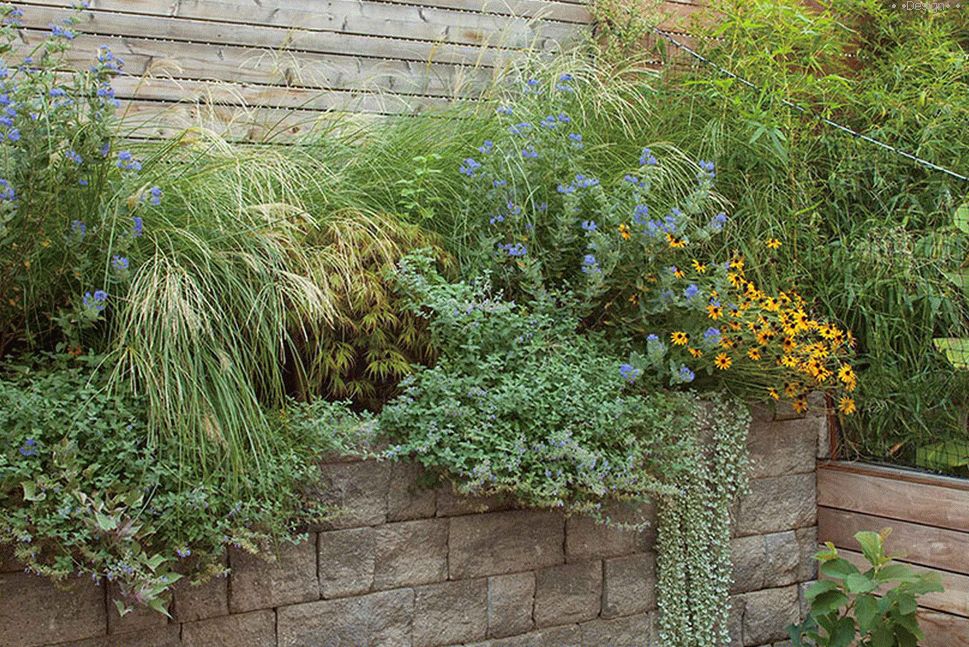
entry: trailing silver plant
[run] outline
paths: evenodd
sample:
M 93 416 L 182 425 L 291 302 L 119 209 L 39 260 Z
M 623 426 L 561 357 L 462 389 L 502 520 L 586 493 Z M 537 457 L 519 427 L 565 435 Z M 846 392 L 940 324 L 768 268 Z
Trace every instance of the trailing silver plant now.
M 665 647 L 708 647 L 728 644 L 729 589 L 732 582 L 730 511 L 733 502 L 747 490 L 747 456 L 746 442 L 750 416 L 747 405 L 716 394 L 700 401 L 694 420 L 693 469 L 679 471 L 673 483 L 679 493 L 658 497 L 658 520 L 657 557 L 661 644 Z

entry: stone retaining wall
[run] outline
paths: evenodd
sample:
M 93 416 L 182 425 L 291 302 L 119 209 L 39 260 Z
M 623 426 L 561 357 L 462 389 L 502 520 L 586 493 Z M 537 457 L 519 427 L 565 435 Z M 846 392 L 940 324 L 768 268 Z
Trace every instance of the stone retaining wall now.
M 59 645 L 77 647 L 431 647 L 457 645 L 483 647 L 613 647 L 658 645 L 653 531 L 631 532 L 601 526 L 583 517 L 566 518 L 555 512 L 516 510 L 503 501 L 460 499 L 444 488 L 432 491 L 417 489 L 415 466 L 353 462 L 326 464 L 327 496 L 348 511 L 343 517 L 311 534 L 307 543 L 286 547 L 272 564 L 234 550 L 227 556 L 231 574 L 196 588 L 180 584 L 172 605 L 172 621 L 144 609 L 119 618 L 105 587 L 79 579 L 63 592 L 39 577 L 25 574 L 8 561 L 0 561 L 0 646 Z M 782 645 L 787 624 L 798 619 L 803 585 L 816 576 L 811 558 L 816 548 L 815 458 L 826 437 L 825 419 L 819 415 L 797 418 L 757 411 L 751 431 L 751 493 L 737 506 L 733 545 L 735 570 L 731 632 L 736 646 Z M 654 512 L 648 507 L 614 510 L 627 519 L 649 518 Z

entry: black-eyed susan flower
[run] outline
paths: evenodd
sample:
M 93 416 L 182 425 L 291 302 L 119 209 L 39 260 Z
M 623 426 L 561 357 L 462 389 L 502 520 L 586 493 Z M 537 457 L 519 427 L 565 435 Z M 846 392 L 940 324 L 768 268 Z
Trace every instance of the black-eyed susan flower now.
M 780 248 L 782 244 L 780 240 L 776 238 L 768 238 L 765 242 L 766 247 L 772 250 L 776 250 Z
M 715 321 L 719 319 L 723 316 L 723 308 L 716 301 L 706 307 L 707 312 L 710 319 Z
M 729 268 L 734 271 L 742 274 L 744 270 L 745 265 L 745 261 L 743 256 L 737 256 L 733 257 L 729 263 Z
M 700 349 L 692 347 L 690 347 L 687 349 L 691 356 L 695 358 L 699 358 L 703 356 L 703 351 Z
M 667 233 L 666 236 L 667 241 L 670 248 L 681 248 L 685 247 L 686 243 L 684 239 L 674 236 L 673 234 Z
M 680 331 L 673 331 L 670 336 L 671 342 L 675 345 L 680 346 L 684 346 L 689 343 L 689 338 L 686 332 Z
M 632 235 L 629 226 L 625 223 L 619 224 L 618 230 L 623 240 L 627 240 L 631 239 Z
M 845 415 L 850 415 L 856 412 L 857 409 L 855 401 L 853 398 L 846 396 L 840 399 L 838 407 L 839 411 Z
M 776 388 L 772 387 L 768 389 L 768 393 L 771 398 L 775 400 L 779 400 L 780 399 L 780 395 Z
M 707 269 L 707 264 L 702 263 L 695 259 L 692 259 L 692 266 L 695 271 L 700 274 L 706 273 Z
M 808 408 L 808 404 L 806 398 L 801 397 L 795 399 L 792 404 L 792 406 L 795 412 L 800 414 L 806 412 Z
M 758 361 L 762 359 L 762 355 L 760 349 L 756 348 L 752 348 L 747 351 L 747 355 L 750 360 Z
M 733 361 L 727 354 L 722 352 L 717 355 L 714 360 L 714 365 L 720 370 L 725 370 L 729 369 L 732 365 Z

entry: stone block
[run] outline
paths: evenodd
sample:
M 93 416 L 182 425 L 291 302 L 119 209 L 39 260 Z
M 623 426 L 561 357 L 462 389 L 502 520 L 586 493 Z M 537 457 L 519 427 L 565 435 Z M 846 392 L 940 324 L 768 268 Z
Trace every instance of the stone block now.
M 608 505 L 604 513 L 612 525 L 598 521 L 587 515 L 575 515 L 568 518 L 566 525 L 566 554 L 568 562 L 619 556 L 648 550 L 655 544 L 656 530 L 656 516 L 654 504 L 648 503 L 615 502 Z M 645 524 L 649 524 L 641 531 L 622 526 Z
M 433 647 L 480 640 L 486 636 L 488 621 L 487 609 L 488 583 L 487 579 L 478 579 L 434 584 L 415 588 L 415 594 L 413 628 L 413 647 Z
M 181 647 L 182 643 L 180 638 L 181 628 L 179 624 L 170 624 L 147 630 L 98 637 L 80 641 L 72 641 L 58 645 L 58 647 Z
M 27 647 L 83 639 L 106 634 L 107 624 L 104 590 L 88 578 L 70 578 L 57 588 L 49 579 L 20 572 L 0 574 L 0 645 L 7 647 Z
M 318 536 L 318 556 L 320 593 L 323 598 L 333 598 L 359 594 L 369 592 L 373 584 L 375 559 L 376 529 L 371 527 L 362 527 L 341 530 L 321 531 Z
M 755 535 L 732 539 L 731 547 L 734 581 L 731 592 L 743 592 L 788 585 L 797 581 L 800 566 L 801 548 L 794 531 L 763 535 Z
M 814 472 L 816 465 L 817 445 L 820 427 L 826 428 L 825 418 L 810 417 L 785 421 L 753 422 L 750 427 L 747 441 L 750 464 L 749 473 L 751 478 L 760 478 L 782 476 L 792 474 Z
M 655 555 L 651 553 L 641 553 L 628 556 L 604 560 L 604 572 L 602 606 L 602 618 L 611 618 L 643 613 L 656 607 L 656 572 Z
M 539 630 L 522 635 L 490 640 L 483 642 L 466 645 L 466 647 L 608 647 L 608 645 L 588 645 L 583 643 L 579 625 L 571 624 L 570 625 Z
M 560 514 L 553 512 L 520 510 L 456 517 L 450 520 L 449 543 L 449 572 L 451 580 L 526 571 L 563 562 L 564 520 Z
M 188 580 L 181 580 L 174 586 L 173 602 L 171 611 L 174 619 L 179 622 L 190 622 L 228 614 L 228 575 L 216 576 L 201 584 L 193 585 Z
M 598 561 L 587 561 L 570 563 L 541 569 L 536 572 L 536 586 L 534 617 L 537 627 L 547 627 L 585 621 L 594 618 L 599 614 L 602 596 L 602 563 Z
M 582 645 L 588 646 L 629 647 L 659 647 L 657 620 L 655 614 L 650 613 L 612 619 L 598 619 L 579 625 L 582 639 Z
M 410 588 L 374 593 L 358 597 L 312 602 L 278 608 L 277 630 L 279 647 L 410 647 L 412 618 L 414 611 L 414 592 Z
M 392 463 L 390 469 L 387 514 L 388 521 L 404 521 L 435 516 L 437 504 L 436 499 L 437 494 L 434 488 L 422 486 L 420 481 L 423 474 L 423 467 L 416 463 Z
M 436 492 L 437 500 L 437 516 L 452 516 L 511 510 L 516 507 L 513 497 L 505 495 L 481 496 L 469 496 L 455 492 L 453 487 L 449 482 L 438 488 Z
M 376 528 L 376 551 L 373 582 L 376 589 L 383 589 L 432 583 L 448 579 L 448 519 L 425 519 L 387 524 Z
M 346 463 L 328 463 L 321 466 L 322 477 L 318 492 L 317 498 L 334 509 L 334 515 L 318 527 L 327 530 L 376 525 L 385 522 L 387 517 L 390 471 L 390 464 L 376 461 L 362 461 Z
M 800 549 L 799 565 L 797 579 L 800 581 L 815 580 L 818 576 L 818 562 L 814 557 L 817 553 L 819 549 L 817 533 L 817 527 L 812 527 L 797 529 L 795 533 Z
M 276 647 L 275 613 L 270 609 L 213 618 L 182 624 L 182 647 Z
M 320 592 L 317 577 L 316 535 L 311 535 L 309 540 L 296 544 L 284 543 L 280 545 L 274 561 L 267 561 L 261 557 L 236 549 L 231 549 L 229 555 L 230 574 L 229 583 L 229 609 L 232 614 L 319 599 Z
M 741 499 L 736 516 L 734 526 L 736 534 L 743 536 L 779 532 L 816 525 L 817 514 L 816 499 L 816 479 L 814 472 L 762 479 L 753 479 L 750 483 L 750 493 Z
M 164 626 L 168 624 L 168 618 L 162 614 L 147 607 L 132 605 L 128 612 L 121 616 L 115 601 L 121 599 L 121 590 L 114 584 L 109 584 L 108 589 L 107 606 L 108 634 L 119 634 L 128 632 L 145 631 Z
M 744 645 L 752 646 L 784 640 L 787 636 L 787 626 L 800 620 L 798 594 L 798 585 L 751 592 L 744 595 L 745 604 L 743 618 L 743 627 Z
M 727 628 L 730 641 L 728 647 L 743 647 L 743 616 L 745 609 L 745 602 L 742 595 L 737 595 L 729 597 L 729 611 L 727 621 Z
M 499 638 L 526 633 L 533 628 L 533 613 L 535 590 L 535 575 L 531 572 L 495 576 L 488 578 L 488 636 Z

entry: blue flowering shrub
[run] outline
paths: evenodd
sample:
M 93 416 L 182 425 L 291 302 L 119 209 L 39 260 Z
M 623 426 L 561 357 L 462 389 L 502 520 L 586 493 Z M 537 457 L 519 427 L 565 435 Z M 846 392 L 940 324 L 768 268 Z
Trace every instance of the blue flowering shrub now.
M 346 455 L 366 450 L 374 428 L 365 420 L 347 413 L 344 406 L 323 401 L 292 407 L 272 421 L 287 449 L 274 454 L 253 479 L 248 496 L 236 496 L 219 475 L 183 488 L 176 452 L 148 444 L 144 398 L 114 395 L 86 365 L 95 365 L 103 358 L 82 356 L 83 362 L 62 357 L 53 361 L 17 363 L 0 378 L 0 509 L 0 543 L 13 546 L 15 555 L 29 571 L 59 580 L 80 575 L 117 583 L 120 596 L 116 603 L 122 612 L 141 604 L 166 613 L 169 587 L 181 578 L 202 579 L 222 573 L 224 549 L 231 545 L 253 552 L 270 551 L 275 542 L 300 540 L 300 527 L 327 514 L 313 496 L 319 479 L 319 454 L 330 451 Z
M 738 253 L 722 248 L 721 234 L 731 222 L 715 191 L 716 169 L 712 161 L 689 162 L 670 149 L 665 156 L 646 148 L 628 162 L 622 177 L 597 178 L 590 171 L 609 150 L 597 150 L 581 127 L 583 103 L 576 98 L 587 85 L 567 73 L 551 81 L 527 80 L 522 91 L 498 107 L 500 128 L 456 169 L 466 178 L 463 205 L 476 252 L 464 265 L 471 275 L 486 269 L 511 299 L 571 293 L 584 330 L 601 330 L 628 359 L 619 370 L 624 379 L 647 387 L 721 387 L 761 399 L 788 399 L 799 411 L 807 407 L 807 394 L 817 389 L 831 391 L 845 416 L 854 413 L 855 374 L 848 363 L 854 342 L 849 332 L 811 317 L 809 304 L 793 288 L 775 295 L 762 291 L 747 274 L 746 260 Z M 783 245 L 780 239 L 763 241 L 769 252 Z
M 658 392 L 647 396 L 625 393 L 626 380 L 615 370 L 619 363 L 598 338 L 578 334 L 573 304 L 550 300 L 516 304 L 493 291 L 486 276 L 472 282 L 446 283 L 435 271 L 427 257 L 412 254 L 401 263 L 396 281 L 416 312 L 429 317 L 430 334 L 441 355 L 434 368 L 422 368 L 403 382 L 403 393 L 384 408 L 379 418 L 382 430 L 396 441 L 386 452 L 391 457 L 412 457 L 436 474 L 453 481 L 462 492 L 479 495 L 505 493 L 526 505 L 595 513 L 610 499 L 645 499 L 667 489 L 662 482 L 689 463 L 683 459 L 694 402 L 690 396 Z
M 148 185 L 138 176 L 143 164 L 131 151 L 116 149 L 115 98 L 110 80 L 124 65 L 106 46 L 93 53 L 90 68 L 73 75 L 58 74 L 59 64 L 74 35 L 72 19 L 52 27 L 51 35 L 25 57 L 12 61 L 21 11 L 8 4 L 0 7 L 0 112 L 0 298 L 0 355 L 26 342 L 36 344 L 53 339 L 67 347 L 77 347 L 84 331 L 99 317 L 130 273 L 129 249 L 142 232 L 144 210 L 160 203 L 162 189 Z

